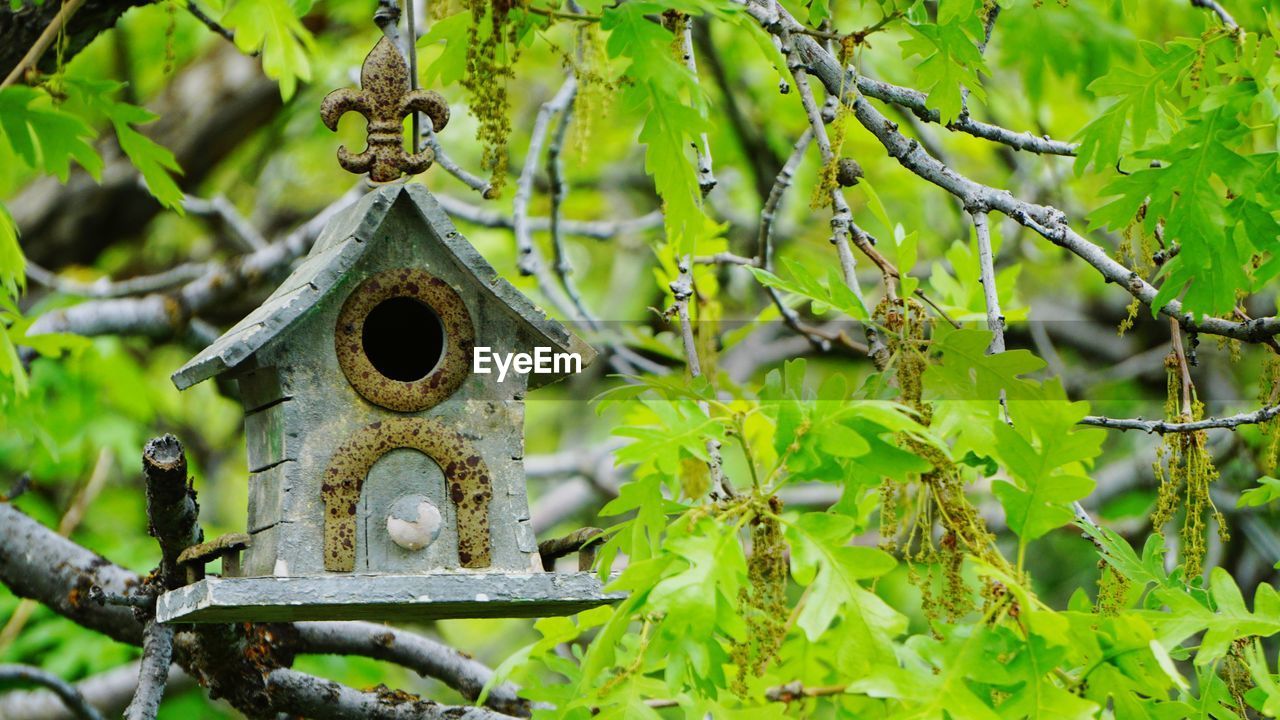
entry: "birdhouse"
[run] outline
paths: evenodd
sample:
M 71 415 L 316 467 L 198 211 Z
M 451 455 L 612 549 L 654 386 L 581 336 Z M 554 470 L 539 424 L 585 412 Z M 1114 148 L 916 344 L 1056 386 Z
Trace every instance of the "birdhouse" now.
M 221 374 L 237 381 L 245 414 L 249 488 L 247 532 L 185 559 L 198 565 L 187 585 L 160 598 L 158 619 L 186 622 L 563 615 L 610 601 L 594 574 L 585 571 L 560 573 L 544 568 L 530 523 L 524 471 L 523 402 L 527 391 L 582 369 L 595 352 L 503 279 L 462 236 L 424 186 L 395 183 L 378 188 L 329 222 L 308 257 L 261 306 L 172 375 L 179 390 Z M 475 364 L 478 358 L 538 358 L 505 374 Z M 222 577 L 203 577 L 203 563 L 222 554 Z

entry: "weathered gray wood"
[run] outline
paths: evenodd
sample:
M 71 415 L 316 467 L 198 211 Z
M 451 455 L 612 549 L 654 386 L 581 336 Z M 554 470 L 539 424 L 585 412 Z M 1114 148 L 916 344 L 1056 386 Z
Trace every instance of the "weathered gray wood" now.
M 245 422 L 248 468 L 250 472 L 258 472 L 297 458 L 303 442 L 302 437 L 306 432 L 296 416 L 296 408 L 291 400 L 286 400 L 246 415 Z
M 236 374 L 242 405 L 246 413 L 252 412 L 290 397 L 291 387 L 286 383 L 293 378 L 283 378 L 276 367 L 261 367 Z
M 294 621 L 325 619 L 394 619 L 406 621 L 466 617 L 536 617 L 569 614 L 619 600 L 625 595 L 604 592 L 599 578 L 594 573 L 495 573 L 457 572 L 422 575 L 339 575 L 299 578 L 209 578 L 161 596 L 157 605 L 157 618 L 163 622 Z

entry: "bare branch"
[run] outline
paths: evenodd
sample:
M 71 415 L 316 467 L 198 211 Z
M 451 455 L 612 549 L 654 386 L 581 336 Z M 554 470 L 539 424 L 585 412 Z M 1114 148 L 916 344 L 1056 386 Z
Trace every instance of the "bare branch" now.
M 695 144 L 696 170 L 700 192 L 705 197 L 718 184 L 714 174 L 712 157 L 707 132 L 702 132 L 699 136 L 699 142 Z M 697 80 L 698 74 L 697 64 L 694 53 L 692 29 L 693 19 L 687 16 L 680 18 L 680 36 L 682 60 L 692 76 Z
M 877 138 L 893 158 L 910 171 L 956 196 L 970 209 L 997 210 L 1088 262 L 1109 281 L 1120 285 L 1141 301 L 1150 305 L 1158 291 L 1133 271 L 1111 258 L 1107 252 L 1074 231 L 1060 209 L 1019 200 L 1007 191 L 980 184 L 946 166 L 923 150 L 918 143 L 900 134 L 896 124 L 886 118 L 859 93 L 845 91 L 841 100 L 851 108 L 861 124 Z M 1185 330 L 1227 337 L 1249 342 L 1263 342 L 1280 333 L 1280 317 L 1267 317 L 1238 322 L 1212 317 L 1197 319 L 1183 313 L 1180 301 L 1171 300 L 1161 308 L 1160 313 L 1178 320 Z M 833 56 L 810 38 L 796 34 L 795 43 L 807 66 L 833 94 L 840 92 L 848 73 Z M 751 3 L 745 8 L 767 31 L 779 33 L 800 24 L 776 4 L 766 7 Z
M 421 699 L 405 693 L 381 688 L 373 692 L 362 692 L 341 684 L 288 669 L 279 668 L 270 672 L 266 678 L 267 693 L 273 709 L 292 716 L 299 715 L 317 720 L 347 720 L 351 718 L 361 718 L 371 720 L 503 720 L 513 717 L 483 708 L 448 706 Z
M 642 216 L 620 220 L 580 221 L 565 219 L 559 221 L 561 231 L 565 234 L 601 240 L 612 238 L 616 236 L 658 228 L 662 225 L 663 217 L 660 210 L 655 210 Z M 480 207 L 449 195 L 435 195 L 436 199 L 449 214 L 464 221 L 483 227 L 512 229 L 514 225 L 513 218 L 496 211 Z M 528 217 L 528 231 L 545 231 L 549 229 L 549 217 Z
M 172 658 L 174 631 L 171 626 L 158 623 L 153 619 L 147 621 L 144 632 L 143 653 L 139 667 L 139 681 L 132 700 L 124 712 L 124 720 L 153 720 L 157 717 L 160 705 L 166 689 Z
M 848 245 L 851 234 L 861 250 L 880 266 L 885 275 L 886 288 L 892 295 L 895 273 L 891 276 L 876 259 L 880 255 L 872 246 L 875 242 L 852 221 L 852 213 L 839 186 L 830 189 L 832 216 L 830 223 L 832 230 L 830 242 L 835 246 L 846 285 L 862 300 L 862 292 L 856 276 L 856 261 Z M 815 99 L 808 83 L 807 72 L 794 51 L 794 46 L 790 34 L 784 31 L 780 36 L 783 52 L 788 61 L 788 67 L 808 118 L 811 132 L 819 147 L 824 165 L 830 165 L 836 161 L 833 149 Z
M 559 122 L 548 146 L 546 167 L 550 189 L 549 195 L 551 204 L 548 220 L 548 228 L 553 250 L 552 268 L 561 286 L 581 318 L 593 329 L 598 329 L 598 321 L 588 309 L 572 277 L 572 271 L 561 230 L 561 213 L 563 201 L 567 191 L 563 170 L 562 152 L 574 107 L 574 95 L 560 113 Z
M 556 114 L 564 111 L 572 101 L 577 89 L 577 79 L 571 73 L 554 97 L 539 107 L 531 133 L 530 144 L 524 165 L 518 180 L 513 205 L 512 223 L 519 256 L 517 266 L 521 274 L 537 278 L 545 294 L 550 298 L 555 284 L 546 272 L 541 254 L 533 242 L 528 222 L 528 206 L 532 195 L 534 179 L 548 131 L 551 118 Z
M 679 262 L 677 279 L 669 285 L 674 299 L 673 313 L 677 316 L 684 350 L 690 376 L 694 378 L 702 377 L 702 369 L 689 310 L 689 302 L 694 296 L 690 258 L 684 256 Z M 720 449 L 721 443 L 713 438 L 708 438 L 705 444 L 708 456 L 707 464 L 713 484 L 713 488 L 720 488 L 727 497 L 733 497 L 735 493 L 731 483 L 724 473 Z M 705 401 L 699 401 L 698 405 L 704 413 L 710 415 L 710 405 Z
M 438 138 L 434 131 L 432 121 L 429 116 L 422 115 L 422 126 L 421 130 L 427 145 L 435 154 L 435 163 L 464 184 L 479 193 L 486 199 L 491 199 L 497 196 L 490 181 L 468 172 L 451 159 L 439 142 Z
M 218 35 L 227 41 L 234 44 L 235 37 L 233 32 L 219 23 L 206 13 L 192 0 L 188 0 L 186 7 L 189 13 L 208 28 L 209 30 Z M 256 57 L 259 54 L 258 51 L 253 51 L 246 54 Z
M 1234 429 L 1244 425 L 1264 423 L 1280 414 L 1280 406 L 1269 406 L 1256 411 L 1218 418 L 1207 418 L 1202 420 L 1185 422 L 1170 422 L 1162 420 L 1126 419 L 1112 418 L 1104 416 L 1085 416 L 1078 424 L 1094 426 L 1125 431 L 1134 430 L 1157 434 L 1192 432 L 1213 429 Z
M 225 226 L 242 251 L 256 251 L 265 248 L 268 244 L 264 237 L 258 231 L 225 197 L 219 195 L 207 200 L 190 195 L 184 195 L 183 207 L 187 212 L 200 217 L 215 219 Z
M 358 185 L 294 231 L 261 249 L 226 263 L 210 263 L 203 274 L 187 282 L 174 292 L 165 294 L 154 293 L 135 298 L 108 298 L 94 300 L 44 314 L 31 326 L 31 334 L 66 332 L 88 336 L 109 334 L 169 337 L 185 327 L 192 316 L 213 307 L 286 269 L 292 261 L 307 253 L 323 228 L 336 213 L 353 203 L 364 193 Z
M 425 637 L 387 626 L 364 622 L 296 622 L 299 653 L 353 655 L 391 662 L 414 670 L 423 676 L 440 680 L 472 701 L 476 700 L 483 688 L 493 677 L 493 670 L 453 648 Z M 526 717 L 530 714 L 529 702 L 519 697 L 515 686 L 504 682 L 491 690 L 485 704 L 496 711 Z
M 70 19 L 84 4 L 85 0 L 68 0 L 62 3 L 57 13 L 29 49 L 0 84 L 0 91 L 18 82 L 28 70 L 35 67 L 44 53 L 63 30 Z
M 79 720 L 101 720 L 102 716 L 86 700 L 78 689 L 57 676 L 35 667 L 20 665 L 0 665 L 0 681 L 21 681 L 42 685 L 50 689 Z
M 993 334 L 988 350 L 989 353 L 999 353 L 1005 351 L 1005 319 L 1001 310 L 998 297 L 998 289 L 995 281 L 994 262 L 988 217 L 986 211 L 976 211 L 971 214 L 977 238 L 979 257 L 980 282 L 983 286 L 988 328 Z
M 1190 0 L 1192 6 L 1209 10 L 1216 14 L 1226 27 L 1236 29 L 1239 27 L 1236 21 L 1231 15 L 1220 3 L 1215 0 Z
M 943 126 L 948 129 L 1006 145 L 1014 149 L 1040 154 L 1075 156 L 1079 147 L 1079 143 L 1068 143 L 1034 135 L 1029 131 L 1019 133 L 999 126 L 978 121 L 965 113 Z M 865 95 L 906 108 L 921 120 L 932 123 L 942 124 L 939 111 L 927 107 L 927 95 L 916 90 L 877 80 L 860 74 L 856 79 L 858 91 Z
M 118 716 L 131 699 L 139 677 L 139 661 L 120 666 L 78 682 L 74 686 L 90 705 L 106 716 Z M 49 690 L 12 691 L 0 697 L 0 717 L 28 720 L 73 720 L 79 716 L 67 708 L 58 695 Z M 171 665 L 168 669 L 167 686 L 170 693 L 181 692 L 194 687 L 194 680 L 176 665 Z
M 28 277 L 40 285 L 57 292 L 75 296 L 101 299 L 126 297 L 161 292 L 197 279 L 211 270 L 208 263 L 185 263 L 159 273 L 114 281 L 106 277 L 92 282 L 81 282 L 67 279 L 28 261 L 27 268 Z

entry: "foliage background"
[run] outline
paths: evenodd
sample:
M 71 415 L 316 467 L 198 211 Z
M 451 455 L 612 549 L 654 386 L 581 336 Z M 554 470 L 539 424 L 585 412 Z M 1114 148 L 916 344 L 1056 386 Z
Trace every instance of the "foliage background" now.
M 1204 533 L 1205 579 L 1181 573 L 1189 539 L 1171 532 L 1152 536 L 1161 483 L 1152 471 L 1160 437 L 1072 427 L 1082 416 L 1165 417 L 1170 327 L 1072 255 L 999 214 L 991 222 L 1010 353 L 986 357 L 985 309 L 971 216 L 955 197 L 907 172 L 845 111 L 828 126 L 839 154 L 861 163 L 862 181 L 842 191 L 856 220 L 900 270 L 965 329 L 949 331 L 931 310 L 923 403 L 899 392 L 916 348 L 900 341 L 886 370 L 847 347 L 818 352 L 781 322 L 761 283 L 777 285 L 808 321 L 893 326 L 876 307 L 886 290 L 876 267 L 859 256 L 862 301 L 846 291 L 830 240 L 829 175 L 815 146 L 804 155 L 775 225 L 776 277 L 727 264 L 696 264 L 692 309 L 705 382 L 680 382 L 687 355 L 672 307 L 682 256 L 754 255 L 763 201 L 809 119 L 769 34 L 728 0 L 634 0 L 617 6 L 513 4 L 497 43 L 485 41 L 491 5 L 432 4 L 420 52 L 422 83 L 449 98 L 455 117 L 438 138 L 455 162 L 477 174 L 496 164 L 506 190 L 486 199 L 437 167 L 417 180 L 459 204 L 454 218 L 490 262 L 524 291 L 550 305 L 507 228 L 485 226 L 483 212 L 510 218 L 538 112 L 575 67 L 580 83 L 564 147 L 565 218 L 618 220 L 666 208 L 666 221 L 599 240 L 565 235 L 573 281 L 604 330 L 577 323 L 584 336 L 626 344 L 668 371 L 625 383 L 605 367 L 529 398 L 528 449 L 541 538 L 597 523 L 616 529 L 603 555 L 628 557 L 628 605 L 570 620 L 445 621 L 421 629 L 494 665 L 566 713 L 776 715 L 950 717 L 1228 717 L 1277 714 L 1276 643 L 1280 606 L 1273 589 L 1280 546 L 1272 427 L 1210 432 L 1200 450 L 1171 443 L 1164 452 L 1208 453 L 1217 469 L 1213 498 L 1232 530 L 1229 544 Z M 377 36 L 370 2 L 204 2 L 279 87 L 250 133 L 216 139 L 213 163 L 191 184 L 171 152 L 147 139 L 151 105 L 180 117 L 185 99 L 231 62 L 228 43 L 173 1 L 138 6 L 53 73 L 0 91 L 0 277 L 7 289 L 0 340 L 0 477 L 32 479 L 18 506 L 51 526 L 79 506 L 72 539 L 140 573 L 155 565 L 155 544 L 147 537 L 137 459 L 145 438 L 171 431 L 187 444 L 209 535 L 242 529 L 246 497 L 240 406 L 212 382 L 179 395 L 167 375 L 273 289 L 268 277 L 169 332 L 105 332 L 90 338 L 26 335 L 30 322 L 81 301 L 58 284 L 147 275 L 187 262 L 226 261 L 245 252 L 223 221 L 183 209 L 185 197 L 224 198 L 266 238 L 275 239 L 349 191 L 354 182 L 331 157 L 338 142 L 360 148 L 363 121 L 348 115 L 334 136 L 315 111 L 327 91 L 348 85 Z M 1180 260 L 1165 268 L 1160 303 L 1183 290 L 1187 310 L 1230 317 L 1237 304 L 1254 317 L 1275 315 L 1277 4 L 1230 6 L 1239 34 L 1193 2 L 1084 0 L 1002 3 L 986 55 L 977 50 L 991 6 L 965 0 L 826 3 L 782 3 L 803 22 L 848 32 L 878 25 L 848 58 L 862 73 L 927 92 L 931 108 L 1049 137 L 1083 141 L 1078 159 L 1035 155 L 945 128 L 883 104 L 902 131 L 971 179 L 1061 208 L 1095 241 L 1151 279 L 1158 233 L 1181 245 Z M 38 607 L 30 611 L 0 586 L 0 661 L 38 664 L 70 680 L 102 672 L 138 654 Z M 99 174 L 124 150 L 160 211 L 135 224 L 123 206 L 97 215 L 100 238 L 21 226 L 39 192 L 85 203 L 77 178 Z M 1203 414 L 1229 414 L 1275 404 L 1271 349 L 1203 336 L 1191 372 Z M 906 507 L 968 508 L 997 534 L 966 537 L 930 515 L 889 554 L 878 549 L 883 477 Z M 303 657 L 298 667 L 360 687 L 383 683 L 454 703 L 457 693 L 405 670 L 357 658 Z M 791 577 L 782 587 L 765 583 L 760 519 L 778 513 L 778 495 Z M 656 15 L 693 14 L 699 75 L 688 75 Z M 721 437 L 725 473 L 742 493 L 740 503 L 708 501 L 707 437 Z M 947 449 L 962 492 L 926 492 L 920 477 L 931 445 Z M 166 699 L 163 717 L 221 717 L 235 712 L 191 689 Z M 705 131 L 718 184 L 703 200 L 691 146 Z M 846 691 L 785 703 L 767 701 L 765 689 L 793 682 Z M 539 162 L 527 213 L 550 213 L 549 188 Z M 773 658 L 741 688 L 733 676 L 745 653 Z M 1085 540 L 1070 508 L 1077 498 L 1104 529 Z M 58 280 L 26 277 L 16 243 Z M 1013 429 L 1002 424 L 998 391 L 1007 393 Z M 656 711 L 641 700 L 676 698 L 677 709 Z M 535 233 L 539 254 L 554 257 L 547 233 Z M 494 93 L 505 67 L 508 109 Z

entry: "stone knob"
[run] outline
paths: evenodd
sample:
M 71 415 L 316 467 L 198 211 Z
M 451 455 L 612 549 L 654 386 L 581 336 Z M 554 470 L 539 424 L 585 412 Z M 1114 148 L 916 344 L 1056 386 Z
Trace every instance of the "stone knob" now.
M 416 551 L 426 547 L 438 537 L 442 524 L 442 517 L 439 509 L 425 497 L 420 495 L 400 497 L 393 505 L 386 521 L 387 532 L 395 544 L 407 550 Z

